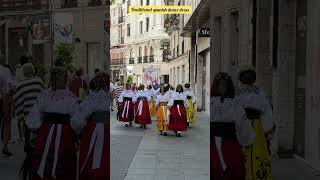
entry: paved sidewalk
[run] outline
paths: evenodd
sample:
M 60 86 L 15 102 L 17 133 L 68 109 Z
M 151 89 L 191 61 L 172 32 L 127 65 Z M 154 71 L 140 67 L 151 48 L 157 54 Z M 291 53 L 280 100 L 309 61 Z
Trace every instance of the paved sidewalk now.
M 168 136 L 160 136 L 155 126 L 155 122 L 145 130 L 145 134 L 126 176 L 125 180 L 204 180 L 210 180 L 210 154 L 209 147 L 210 139 L 209 118 L 203 113 L 198 113 L 197 123 L 191 125 L 191 127 L 187 132 L 183 132 L 181 137 L 176 137 L 174 133 L 170 132 Z

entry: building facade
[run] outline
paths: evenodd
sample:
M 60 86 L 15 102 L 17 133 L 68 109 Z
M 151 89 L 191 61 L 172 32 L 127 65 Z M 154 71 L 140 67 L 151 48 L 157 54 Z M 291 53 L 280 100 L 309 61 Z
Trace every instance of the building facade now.
M 119 78 L 123 83 L 126 78 L 127 71 L 126 67 L 125 48 L 124 44 L 125 40 L 125 23 L 126 25 L 125 18 L 125 4 L 123 0 L 118 0 L 114 1 L 110 8 L 111 18 L 111 27 L 110 32 L 112 35 L 110 40 L 111 46 L 110 50 L 111 58 L 111 80 L 115 82 Z
M 169 43 L 170 40 L 164 28 L 164 16 L 159 14 L 128 14 L 127 12 L 129 5 L 141 5 L 145 6 L 154 5 L 164 5 L 164 1 L 152 0 L 143 0 L 139 1 L 127 0 L 125 3 L 125 11 L 126 15 L 125 20 L 126 24 L 125 33 L 125 50 L 127 63 L 127 70 L 128 76 L 131 76 L 134 82 L 138 84 L 146 84 L 152 82 L 153 84 L 158 83 L 162 83 L 169 82 L 169 70 L 167 59 L 164 55 L 170 48 Z
M 208 115 L 210 111 L 210 84 L 211 79 L 210 68 L 211 61 L 210 60 L 210 24 L 211 20 L 210 13 L 210 0 L 180 0 L 179 4 L 187 6 L 192 6 L 193 14 L 187 14 L 182 16 L 182 29 L 181 33 L 182 37 L 190 38 L 191 44 L 189 52 L 190 61 L 189 62 L 189 66 L 190 82 L 195 93 L 197 100 L 196 106 L 198 111 L 205 111 Z
M 295 0 L 291 1 L 279 0 L 280 1 L 258 0 L 229 0 L 227 4 L 225 0 L 216 0 L 211 3 L 211 28 L 214 32 L 211 37 L 212 46 L 211 47 L 211 74 L 215 74 L 221 71 L 229 72 L 237 83 L 236 73 L 242 65 L 252 65 L 257 70 L 257 84 L 265 90 L 269 99 L 273 106 L 274 120 L 277 125 L 277 130 L 275 144 L 276 150 L 280 157 L 290 156 L 294 155 L 303 159 L 316 169 L 320 169 L 320 124 L 316 117 L 319 117 L 320 112 L 319 103 L 319 65 L 318 56 L 319 42 L 318 38 L 319 25 L 316 19 L 319 15 L 319 11 L 316 10 L 320 5 L 318 1 Z M 307 19 L 313 19 L 308 22 Z
M 71 25 L 70 41 L 67 43 L 73 44 L 75 48 L 74 56 L 74 66 L 83 68 L 86 73 L 90 76 L 94 76 L 94 70 L 98 68 L 103 70 L 105 65 L 104 52 L 105 52 L 104 47 L 105 40 L 104 35 L 104 22 L 106 17 L 107 9 L 107 1 L 101 0 L 63 0 L 61 1 L 55 1 L 53 9 L 55 19 L 55 46 L 60 43 L 64 43 L 63 41 L 61 42 L 57 41 L 56 37 L 61 31 L 65 25 Z M 56 26 L 57 27 L 62 29 L 57 30 Z

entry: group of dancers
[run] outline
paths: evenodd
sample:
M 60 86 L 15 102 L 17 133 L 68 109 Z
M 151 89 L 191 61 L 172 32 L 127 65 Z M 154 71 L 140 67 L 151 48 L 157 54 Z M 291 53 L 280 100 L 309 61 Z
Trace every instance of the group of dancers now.
M 175 89 L 168 84 L 163 84 L 158 88 L 152 85 L 148 85 L 146 89 L 142 84 L 136 89 L 129 83 L 127 83 L 125 89 L 117 100 L 119 103 L 117 117 L 119 121 L 125 123 L 125 126 L 132 126 L 133 122 L 140 125 L 140 128 L 145 128 L 152 123 L 151 117 L 156 117 L 157 127 L 161 135 L 167 136 L 167 131 L 172 131 L 179 137 L 181 137 L 181 132 L 187 130 L 190 123 L 194 123 L 196 121 L 195 110 L 195 105 L 196 101 L 195 96 L 190 87 L 189 83 L 185 84 L 185 87 L 178 85 Z
M 31 148 L 24 163 L 23 169 L 24 179 L 41 180 L 47 179 L 66 180 L 76 180 L 78 175 L 80 180 L 102 180 L 109 179 L 110 172 L 109 163 L 110 159 L 109 116 L 108 110 L 110 99 L 107 84 L 107 76 L 104 72 L 97 73 L 94 79 L 94 88 L 86 98 L 80 101 L 67 87 L 68 77 L 67 70 L 63 67 L 56 67 L 51 70 L 50 87 L 42 91 L 27 117 L 26 118 L 26 125 L 32 133 L 31 140 Z M 79 159 L 76 157 L 79 150 Z
M 232 79 L 227 73 L 220 73 L 215 76 L 211 91 L 211 154 L 211 165 L 212 179 L 217 180 L 272 180 L 271 162 L 271 158 L 268 145 L 268 137 L 273 134 L 275 127 L 272 117 L 272 108 L 266 97 L 262 89 L 254 85 L 256 80 L 256 74 L 253 68 L 245 67 L 239 74 L 239 80 L 241 84 L 239 89 L 235 89 Z

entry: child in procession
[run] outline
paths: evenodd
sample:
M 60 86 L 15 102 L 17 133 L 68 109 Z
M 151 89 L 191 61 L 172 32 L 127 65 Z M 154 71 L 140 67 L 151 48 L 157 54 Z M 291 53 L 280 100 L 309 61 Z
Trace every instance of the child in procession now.
M 158 95 L 156 100 L 157 114 L 157 126 L 161 134 L 163 134 L 164 136 L 168 136 L 167 135 L 169 116 L 168 103 L 170 99 L 170 95 L 165 86 L 161 86 L 160 89 L 160 95 Z
M 110 140 L 109 136 L 110 120 L 108 110 L 108 101 L 110 101 L 110 95 L 105 89 L 107 82 L 106 78 L 106 74 L 102 72 L 98 72 L 94 79 L 95 86 L 95 90 L 86 97 L 82 102 L 79 109 L 72 118 L 72 126 L 79 132 L 81 132 L 80 150 L 79 161 L 79 180 L 101 180 L 108 179 L 110 174 L 109 170 L 110 150 Z
M 134 118 L 134 105 L 132 100 L 135 94 L 134 93 L 131 89 L 131 86 L 128 82 L 126 85 L 126 89 L 123 91 L 118 99 L 119 104 L 120 102 L 120 107 L 118 115 L 119 117 L 118 116 L 119 121 L 126 123 L 125 125 L 126 127 L 131 126 L 132 126 L 132 122 Z
M 176 92 L 173 92 L 171 95 L 170 102 L 169 100 L 168 106 L 170 110 L 170 114 L 169 123 L 168 129 L 175 132 L 178 137 L 181 137 L 181 131 L 186 131 L 187 129 L 187 115 L 186 108 L 188 108 L 189 104 L 188 100 L 187 100 L 186 96 L 183 92 L 183 87 L 182 85 L 178 85 L 176 89 Z
M 149 102 L 151 101 L 151 97 L 148 92 L 144 91 L 144 85 L 140 85 L 138 89 L 138 91 L 133 98 L 133 103 L 135 104 L 134 108 L 135 116 L 135 123 L 140 125 L 140 128 L 144 128 L 146 129 L 147 124 L 151 124 L 151 117 L 149 107 Z

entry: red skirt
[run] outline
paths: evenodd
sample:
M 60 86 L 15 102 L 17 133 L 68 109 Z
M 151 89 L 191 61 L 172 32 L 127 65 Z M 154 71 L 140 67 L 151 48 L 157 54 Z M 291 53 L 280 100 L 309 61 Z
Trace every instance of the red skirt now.
M 142 100 L 142 112 L 140 116 L 139 113 L 139 105 L 140 101 L 138 100 L 135 104 L 135 123 L 137 124 L 144 125 L 151 124 L 151 118 L 149 109 L 149 105 L 147 100 Z
M 170 110 L 169 123 L 168 129 L 172 131 L 186 131 L 187 129 L 187 113 L 185 107 L 182 105 L 181 104 L 178 111 L 178 105 L 173 105 Z M 180 109 L 180 113 L 179 115 L 179 111 Z
M 134 118 L 134 108 L 133 108 L 134 106 L 132 101 L 125 101 L 122 104 L 121 102 L 120 108 L 118 114 L 119 121 L 124 122 L 132 122 Z M 127 110 L 124 108 L 129 108 L 128 109 L 128 113 L 127 115 Z M 128 103 L 127 107 L 125 107 L 126 103 L 126 102 Z M 123 110 L 124 112 L 125 110 L 124 115 L 122 118 L 123 112 Z
M 60 141 L 58 159 L 56 169 L 56 178 L 52 177 L 52 173 L 54 157 L 55 142 L 57 130 L 55 127 L 52 137 L 44 170 L 43 178 L 40 177 L 37 172 L 40 164 L 45 147 L 47 138 L 51 127 L 53 124 L 46 122 L 44 122 L 38 131 L 37 140 L 36 138 L 35 148 L 32 154 L 31 161 L 31 166 L 30 179 L 35 180 L 76 180 L 77 162 L 76 150 L 75 143 L 76 138 L 74 132 L 69 124 L 62 124 L 61 137 Z
M 91 122 L 83 129 L 80 147 L 79 164 L 79 179 L 82 180 L 104 180 L 109 179 L 110 175 L 110 123 L 104 123 L 104 139 L 102 152 L 100 164 L 100 168 L 94 169 L 92 169 L 93 159 L 93 151 L 88 157 L 89 148 L 91 140 L 94 130 L 96 126 L 96 123 L 92 122 Z
M 210 145 L 211 153 L 210 158 L 211 156 L 211 173 L 212 171 L 211 178 L 213 180 L 245 180 L 245 162 L 244 157 L 242 153 L 242 146 L 241 146 L 236 138 L 222 138 L 222 143 L 221 147 L 224 161 L 225 161 L 227 168 L 224 172 L 223 169 L 222 169 L 215 142 L 215 138 L 213 137 L 212 136 Z

